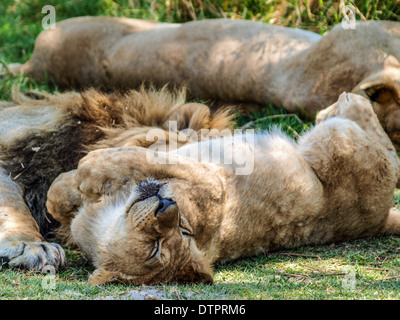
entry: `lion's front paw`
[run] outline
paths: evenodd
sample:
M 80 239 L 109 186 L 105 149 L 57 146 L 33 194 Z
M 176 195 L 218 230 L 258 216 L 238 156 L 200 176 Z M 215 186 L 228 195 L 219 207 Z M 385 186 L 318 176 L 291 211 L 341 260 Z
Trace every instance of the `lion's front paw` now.
M 41 271 L 46 266 L 52 266 L 57 269 L 57 268 L 65 265 L 66 259 L 64 251 L 59 244 L 53 243 L 33 241 L 11 240 L 4 240 L 0 242 L 0 261 L 7 264 L 11 267 L 20 267 L 28 269 Z
M 130 168 L 125 159 L 121 159 L 121 152 L 113 149 L 104 149 L 92 151 L 82 159 L 79 163 L 75 177 L 75 180 L 77 187 L 82 193 L 91 198 L 97 198 L 104 194 L 108 195 L 113 193 L 128 182 L 130 179 Z
M 49 212 L 54 218 L 64 224 L 70 225 L 72 219 L 75 215 L 78 209 L 82 202 L 81 195 L 75 184 L 75 176 L 76 170 L 72 170 L 61 174 L 54 180 L 48 191 L 47 196 L 47 201 L 46 205 Z

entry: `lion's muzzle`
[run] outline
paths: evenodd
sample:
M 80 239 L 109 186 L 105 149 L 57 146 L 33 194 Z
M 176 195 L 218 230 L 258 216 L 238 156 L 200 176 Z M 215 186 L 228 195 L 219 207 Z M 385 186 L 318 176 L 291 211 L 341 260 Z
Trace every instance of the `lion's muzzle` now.
M 164 198 L 163 198 L 158 194 L 156 195 L 159 200 L 159 206 L 155 212 L 155 216 L 157 216 L 158 213 L 162 213 L 168 209 L 171 206 L 176 204 L 176 202 L 170 199 Z

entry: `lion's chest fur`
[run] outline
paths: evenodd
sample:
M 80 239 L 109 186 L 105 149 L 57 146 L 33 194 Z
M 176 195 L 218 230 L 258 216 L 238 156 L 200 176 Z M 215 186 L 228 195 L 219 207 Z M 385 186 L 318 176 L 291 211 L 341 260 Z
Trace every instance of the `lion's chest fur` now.
M 126 236 L 125 220 L 124 217 L 126 206 L 126 201 L 127 199 L 122 192 L 117 199 L 107 198 L 103 198 L 96 204 L 91 204 L 81 207 L 71 225 L 71 232 L 74 239 L 77 240 L 79 247 L 92 259 L 94 266 L 101 261 L 100 249 L 106 247 L 109 242 L 113 241 L 117 236 L 122 238 Z

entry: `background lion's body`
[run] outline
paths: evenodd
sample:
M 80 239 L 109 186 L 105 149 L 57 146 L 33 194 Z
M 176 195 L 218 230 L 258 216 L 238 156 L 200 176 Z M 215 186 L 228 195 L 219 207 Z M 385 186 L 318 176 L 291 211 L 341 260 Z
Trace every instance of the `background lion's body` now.
M 48 77 L 62 87 L 81 89 L 90 86 L 110 88 L 135 88 L 143 83 L 152 84 L 161 87 L 165 85 L 177 86 L 188 85 L 190 95 L 223 103 L 267 104 L 271 103 L 276 107 L 282 107 L 291 112 L 297 111 L 309 119 L 314 119 L 317 112 L 335 102 L 342 91 L 357 93 L 370 98 L 373 102 L 380 121 L 396 146 L 400 149 L 400 128 L 399 119 L 400 67 L 400 24 L 390 21 L 368 21 L 358 22 L 354 29 L 345 29 L 339 24 L 323 36 L 305 30 L 275 26 L 264 23 L 239 20 L 220 19 L 173 24 L 155 23 L 143 20 L 105 17 L 79 17 L 60 22 L 55 30 L 47 30 L 41 33 L 37 39 L 33 56 L 19 69 L 38 80 Z M 381 93 L 391 93 L 391 98 L 379 99 L 375 91 L 377 87 Z

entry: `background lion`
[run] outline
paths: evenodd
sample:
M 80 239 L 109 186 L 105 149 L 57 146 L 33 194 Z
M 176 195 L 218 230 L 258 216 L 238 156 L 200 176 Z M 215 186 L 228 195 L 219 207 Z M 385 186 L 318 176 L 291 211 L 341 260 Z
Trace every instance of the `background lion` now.
M 295 143 L 281 133 L 261 133 L 256 136 L 254 146 L 250 146 L 238 136 L 188 144 L 168 153 L 133 147 L 111 148 L 92 151 L 79 162 L 78 169 L 62 175 L 54 183 L 48 192 L 48 209 L 56 218 L 71 226 L 72 237 L 97 268 L 90 278 L 92 284 L 116 281 L 137 284 L 155 284 L 173 281 L 212 281 L 212 267 L 214 263 L 284 248 L 346 240 L 390 233 L 400 234 L 400 213 L 392 208 L 393 192 L 400 176 L 400 163 L 393 145 L 381 126 L 368 100 L 358 95 L 343 93 L 337 103 L 321 112 L 318 124 Z M 252 148 L 255 164 L 253 172 L 248 175 L 237 175 L 234 170 L 238 163 L 227 164 L 219 159 L 209 162 L 200 156 L 210 148 L 221 150 L 220 157 L 224 155 L 226 148 L 232 148 L 234 152 L 241 153 L 247 148 Z M 197 158 L 187 157 L 188 150 L 200 148 Z M 81 201 L 69 200 L 72 194 Z
M 323 36 L 304 30 L 288 28 L 250 21 L 221 19 L 189 22 L 182 24 L 155 23 L 141 20 L 105 17 L 80 17 L 59 22 L 55 30 L 46 30 L 37 37 L 34 52 L 30 60 L 18 69 L 39 80 L 47 76 L 62 87 L 84 88 L 90 85 L 115 88 L 136 87 L 144 82 L 162 86 L 168 84 L 180 86 L 187 83 L 191 95 L 205 99 L 212 99 L 232 103 L 271 103 L 276 107 L 283 107 L 291 112 L 297 110 L 307 117 L 313 119 L 318 111 L 335 102 L 342 91 L 360 94 L 370 99 L 381 123 L 396 147 L 400 149 L 400 75 L 400 24 L 388 21 L 370 21 L 358 22 L 353 29 L 345 29 L 339 24 Z

